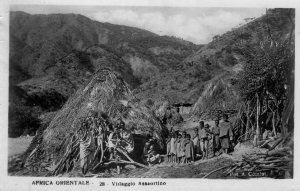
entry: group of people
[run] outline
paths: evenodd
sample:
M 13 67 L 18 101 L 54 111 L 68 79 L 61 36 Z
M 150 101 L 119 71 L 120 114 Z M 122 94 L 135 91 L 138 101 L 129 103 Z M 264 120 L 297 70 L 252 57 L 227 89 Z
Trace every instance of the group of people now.
M 228 120 L 228 115 L 224 113 L 223 118 L 223 122 L 219 123 L 219 119 L 215 120 L 215 125 L 210 128 L 209 124 L 206 124 L 202 121 L 199 122 L 199 127 L 195 128 L 193 136 L 185 132 L 173 131 L 171 128 L 170 134 L 167 140 L 167 162 L 176 163 L 189 163 L 196 160 L 197 158 L 201 157 L 202 161 L 208 159 L 209 149 L 209 142 L 212 141 L 212 145 L 213 157 L 215 157 L 217 152 L 221 153 L 223 152 L 228 153 L 228 149 L 230 148 L 230 143 L 233 144 L 233 129 L 232 125 Z
M 116 150 L 121 147 L 124 152 L 128 153 L 132 152 L 134 147 L 134 143 L 131 131 L 125 128 L 125 122 L 118 118 L 114 124 L 110 121 L 106 115 L 102 115 L 101 114 L 99 118 L 97 113 L 92 115 L 85 118 L 81 123 L 77 133 L 80 139 L 80 158 L 83 174 L 85 174 L 89 168 L 92 163 L 97 159 L 97 161 L 110 160 L 116 160 L 120 158 L 120 153 Z
M 183 131 L 181 135 L 178 131 L 175 132 L 173 132 L 169 137 L 167 141 L 167 150 L 168 162 L 177 163 L 181 163 L 190 162 L 194 160 L 195 156 L 194 145 L 190 135 Z
M 118 119 L 114 124 L 103 116 L 99 118 L 95 116 L 88 116 L 81 124 L 79 131 L 81 135 L 80 138 L 80 151 L 81 165 L 83 169 L 83 173 L 85 173 L 89 165 L 98 157 L 97 161 L 108 160 L 118 160 L 120 157 L 120 149 L 129 155 L 133 150 L 134 146 L 133 133 L 133 129 L 126 129 L 124 121 Z M 232 125 L 228 120 L 228 115 L 224 114 L 222 123 L 219 123 L 219 120 L 215 120 L 215 125 L 210 128 L 210 126 L 202 121 L 199 122 L 199 127 L 195 128 L 193 136 L 192 136 L 184 131 L 182 132 L 171 130 L 167 140 L 167 162 L 176 163 L 190 163 L 200 157 L 203 160 L 208 159 L 210 141 L 212 141 L 212 145 L 213 157 L 219 151 L 227 153 L 230 146 L 230 143 L 233 139 L 233 129 Z M 148 163 L 150 166 L 162 162 L 162 155 L 159 154 L 158 150 L 160 150 L 157 141 L 149 135 L 148 135 L 144 143 L 143 156 L 144 163 Z
M 126 130 L 128 129 L 125 129 L 125 122 L 120 119 L 118 119 L 116 124 L 117 125 L 113 127 L 113 131 L 110 131 L 110 133 L 108 137 L 108 144 L 107 144 L 109 151 L 110 155 L 109 159 L 112 160 L 119 156 L 117 153 L 116 149 L 118 146 L 123 149 L 127 153 L 131 153 L 133 150 L 134 146 L 134 142 L 131 130 L 133 129 Z

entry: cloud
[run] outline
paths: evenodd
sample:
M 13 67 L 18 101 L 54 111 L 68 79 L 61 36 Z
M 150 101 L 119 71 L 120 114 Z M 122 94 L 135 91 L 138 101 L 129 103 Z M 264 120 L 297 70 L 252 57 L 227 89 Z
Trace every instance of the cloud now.
M 196 8 L 156 7 L 132 7 L 134 6 L 118 7 L 92 6 L 76 6 L 34 5 L 13 5 L 10 10 L 18 11 L 18 10 L 27 12 L 31 14 L 69 13 L 80 14 L 87 16 L 94 20 L 116 24 L 136 27 L 151 31 L 160 35 L 166 35 L 179 37 L 197 44 L 201 44 L 210 42 L 213 36 L 222 34 L 243 22 L 244 18 L 261 16 L 262 13 L 266 13 L 264 8 L 207 8 L 200 7 Z
M 241 13 L 231 11 L 227 11 L 220 9 L 209 15 L 202 13 L 196 14 L 181 13 L 170 15 L 162 14 L 164 13 L 159 11 L 145 12 L 140 12 L 132 10 L 124 9 L 115 9 L 117 10 L 101 11 L 91 14 L 88 16 L 101 22 L 110 22 L 108 23 L 123 25 L 141 28 L 155 33 L 161 35 L 166 35 L 179 37 L 193 42 L 197 44 L 201 44 L 210 42 L 213 36 L 217 34 L 222 34 L 234 27 L 243 22 L 243 17 Z

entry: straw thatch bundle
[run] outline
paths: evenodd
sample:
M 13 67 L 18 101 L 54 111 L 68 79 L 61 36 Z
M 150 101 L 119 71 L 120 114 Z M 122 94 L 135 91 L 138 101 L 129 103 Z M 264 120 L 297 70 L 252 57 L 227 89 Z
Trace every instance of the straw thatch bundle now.
M 81 119 L 89 115 L 91 112 L 106 113 L 110 119 L 122 118 L 126 124 L 126 128 L 130 129 L 134 128 L 135 131 L 144 134 L 152 133 L 157 139 L 162 150 L 165 146 L 165 142 L 164 139 L 167 129 L 160 121 L 150 109 L 140 104 L 132 94 L 127 83 L 115 72 L 108 68 L 104 68 L 96 72 L 91 80 L 86 86 L 81 88 L 71 97 L 60 111 L 56 115 L 42 135 L 41 140 L 40 149 L 44 150 L 47 154 L 53 153 L 56 162 L 65 154 L 68 145 L 73 135 L 75 135 L 81 122 Z M 27 151 L 29 154 L 31 151 Z
M 210 80 L 205 89 L 194 105 L 192 107 L 190 113 L 196 115 L 202 113 L 207 113 L 214 110 L 222 110 L 237 109 L 238 107 L 238 101 L 239 97 L 231 84 L 229 79 L 230 75 L 226 74 L 219 76 L 211 80 Z

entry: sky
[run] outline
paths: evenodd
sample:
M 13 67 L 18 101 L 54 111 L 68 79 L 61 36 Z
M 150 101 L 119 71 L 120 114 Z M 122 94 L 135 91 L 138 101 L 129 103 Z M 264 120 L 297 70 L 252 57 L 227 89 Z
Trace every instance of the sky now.
M 267 10 L 263 8 L 219 8 L 215 7 L 211 8 L 197 7 L 160 7 L 126 6 L 92 6 L 56 5 L 10 5 L 10 11 L 23 11 L 30 14 L 41 14 L 64 13 L 69 13 L 80 14 L 88 17 L 93 20 L 96 20 L 100 22 L 108 22 L 114 24 L 130 26 L 147 30 L 155 33 L 161 35 L 175 36 L 192 42 L 196 44 L 205 44 L 211 41 L 213 36 L 222 34 L 241 24 L 245 23 L 245 18 L 261 17 Z

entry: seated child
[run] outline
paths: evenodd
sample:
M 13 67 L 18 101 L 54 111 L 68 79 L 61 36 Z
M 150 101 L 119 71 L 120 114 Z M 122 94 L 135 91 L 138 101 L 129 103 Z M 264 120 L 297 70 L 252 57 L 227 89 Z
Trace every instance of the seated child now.
M 155 148 L 153 144 L 152 146 L 151 144 L 150 149 L 148 152 L 148 156 L 147 161 L 149 165 L 150 166 L 154 166 L 152 165 L 159 164 L 161 162 L 161 158 L 159 154 L 155 151 Z

